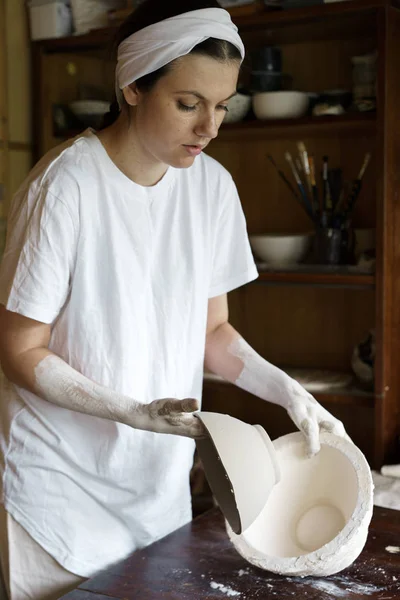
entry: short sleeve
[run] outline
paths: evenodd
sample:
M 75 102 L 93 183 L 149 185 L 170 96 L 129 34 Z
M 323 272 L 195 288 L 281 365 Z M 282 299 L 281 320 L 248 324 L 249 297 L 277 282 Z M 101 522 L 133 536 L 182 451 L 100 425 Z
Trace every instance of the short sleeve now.
M 72 273 L 74 267 L 77 241 L 77 224 L 65 202 L 48 191 L 42 188 L 36 196 L 31 191 L 15 210 L 11 211 L 7 229 L 7 238 L 5 250 L 0 268 L 0 302 L 9 310 L 35 320 L 50 324 L 56 319 L 65 303 L 69 293 Z
M 212 265 L 212 274 L 208 296 L 211 298 L 231 291 L 257 278 L 258 274 L 252 254 L 248 238 L 245 218 L 236 187 L 231 177 L 229 177 L 228 186 L 220 209 L 215 232 Z

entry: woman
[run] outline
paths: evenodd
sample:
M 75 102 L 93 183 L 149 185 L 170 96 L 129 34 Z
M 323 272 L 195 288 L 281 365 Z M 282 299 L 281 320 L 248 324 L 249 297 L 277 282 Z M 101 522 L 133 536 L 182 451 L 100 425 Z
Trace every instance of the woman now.
M 307 437 L 310 452 L 317 452 L 320 426 L 344 436 L 343 425 L 322 408 L 300 385 L 256 354 L 228 322 L 227 292 L 258 277 L 248 244 L 244 218 L 234 183 L 224 168 L 201 152 L 217 136 L 230 96 L 234 95 L 245 48 L 228 14 L 213 1 L 187 0 L 164 2 L 145 0 L 121 30 L 116 77 L 117 119 L 99 133 L 89 130 L 42 158 L 14 198 L 9 220 L 8 241 L 0 273 L 1 305 L 1 364 L 5 376 L 2 395 L 3 517 L 2 567 L 11 600 L 57 598 L 97 571 L 171 532 L 191 519 L 189 479 L 195 439 L 204 432 L 194 413 L 200 406 L 204 360 L 209 369 L 263 399 L 282 405 Z

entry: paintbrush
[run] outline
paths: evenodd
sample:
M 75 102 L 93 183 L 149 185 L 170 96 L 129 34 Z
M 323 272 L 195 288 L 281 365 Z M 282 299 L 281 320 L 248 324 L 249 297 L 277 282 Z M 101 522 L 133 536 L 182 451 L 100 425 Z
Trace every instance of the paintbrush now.
M 304 142 L 298 142 L 297 146 L 298 148 L 302 166 L 304 170 L 305 175 L 308 189 L 310 193 L 310 197 L 312 197 L 312 187 L 309 162 L 308 153 Z
M 340 198 L 340 194 L 343 187 L 342 174 L 342 169 L 340 168 L 328 169 L 328 180 L 330 188 L 330 191 L 332 199 L 332 207 L 334 213 L 337 207 Z
M 279 169 L 274 160 L 272 156 L 268 154 L 267 156 L 270 161 L 280 176 L 292 193 L 302 208 L 306 213 L 308 217 L 312 216 L 307 209 L 304 204 L 301 198 L 293 187 L 291 183 L 286 177 L 282 170 Z
M 371 158 L 371 154 L 367 153 L 364 158 L 364 160 L 358 176 L 353 182 L 350 192 L 343 204 L 343 210 L 342 208 L 341 218 L 342 222 L 346 222 L 348 218 L 354 207 L 356 201 L 359 195 L 362 185 L 362 180 L 366 170 Z
M 295 164 L 300 175 L 300 172 L 301 174 L 303 170 L 302 168 L 302 164 L 299 158 L 296 157 L 295 160 Z
M 350 182 L 344 180 L 340 194 L 338 200 L 334 208 L 333 215 L 332 214 L 333 219 L 332 228 L 342 228 L 342 220 L 340 212 L 342 208 L 347 194 L 350 186 Z
M 270 161 L 278 173 L 281 178 L 285 183 L 297 200 L 298 202 L 302 203 L 301 199 L 289 180 L 286 177 L 282 170 L 278 167 L 273 158 L 269 153 L 267 157 Z
M 303 201 L 303 204 L 307 213 L 313 221 L 315 219 L 313 213 L 312 208 L 309 202 L 304 186 L 300 177 L 297 170 L 291 155 L 288 151 L 285 154 L 285 158 L 289 164 L 293 174 L 295 180 L 300 192 L 301 197 Z
M 318 190 L 316 182 L 315 173 L 315 165 L 314 158 L 313 156 L 309 156 L 308 158 L 310 174 L 310 180 L 312 188 L 312 196 L 313 202 L 314 214 L 317 215 L 319 211 Z
M 323 227 L 327 227 L 329 223 L 332 210 L 332 200 L 329 182 L 328 175 L 328 156 L 324 155 L 323 158 L 323 204 L 322 223 Z

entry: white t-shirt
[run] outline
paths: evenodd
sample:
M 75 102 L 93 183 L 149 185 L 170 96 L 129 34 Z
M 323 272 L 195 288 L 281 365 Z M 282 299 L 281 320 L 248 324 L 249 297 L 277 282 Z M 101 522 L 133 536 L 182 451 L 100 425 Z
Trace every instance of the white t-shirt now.
M 36 166 L 15 197 L 9 219 L 7 246 L 0 271 L 0 301 L 10 310 L 53 326 L 49 348 L 82 374 L 100 384 L 145 403 L 165 397 L 201 399 L 206 320 L 208 299 L 232 290 L 258 277 L 249 246 L 244 217 L 232 178 L 222 166 L 206 155 L 199 156 L 188 170 L 169 168 L 162 180 L 153 187 L 143 187 L 130 180 L 113 164 L 95 133 L 89 129 L 83 135 L 49 153 Z M 193 460 L 194 442 L 186 438 L 135 430 L 125 425 L 63 409 L 2 380 L 1 409 L 2 492 L 5 508 L 50 555 L 71 572 L 86 577 L 160 538 L 191 520 L 189 475 Z

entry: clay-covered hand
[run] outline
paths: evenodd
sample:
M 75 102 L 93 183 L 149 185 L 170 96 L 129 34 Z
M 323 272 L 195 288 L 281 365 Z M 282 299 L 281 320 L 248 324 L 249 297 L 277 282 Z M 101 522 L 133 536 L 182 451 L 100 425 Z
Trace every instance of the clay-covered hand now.
M 314 397 L 305 390 L 296 380 L 292 380 L 289 392 L 289 400 L 286 406 L 287 411 L 290 417 L 301 432 L 303 432 L 306 438 L 309 456 L 319 453 L 320 447 L 319 433 L 323 431 L 347 438 L 351 441 L 346 432 L 342 422 L 336 418 L 317 402 Z
M 309 455 L 316 454 L 320 449 L 319 433 L 324 431 L 348 438 L 342 423 L 321 406 L 298 382 L 282 370 L 270 363 L 254 351 L 255 350 L 237 334 L 228 347 L 228 356 L 234 356 L 233 368 L 241 367 L 241 371 L 234 383 L 240 387 L 264 400 L 278 405 L 286 409 L 289 415 L 296 425 L 306 436 Z
M 181 400 L 168 398 L 153 401 L 148 404 L 140 404 L 134 409 L 134 413 L 131 425 L 136 428 L 159 433 L 173 434 L 196 439 L 206 436 L 204 425 L 193 413 L 199 409 L 198 400 L 189 398 Z
M 192 438 L 198 438 L 206 435 L 205 429 L 202 423 L 193 413 L 199 409 L 198 400 L 189 398 L 179 400 L 170 398 L 156 400 L 149 403 L 143 403 L 96 383 L 78 372 L 56 355 L 49 354 L 37 364 L 35 370 L 36 384 L 33 390 L 43 399 L 67 409 L 125 424 L 133 428 L 155 432 L 179 435 Z

